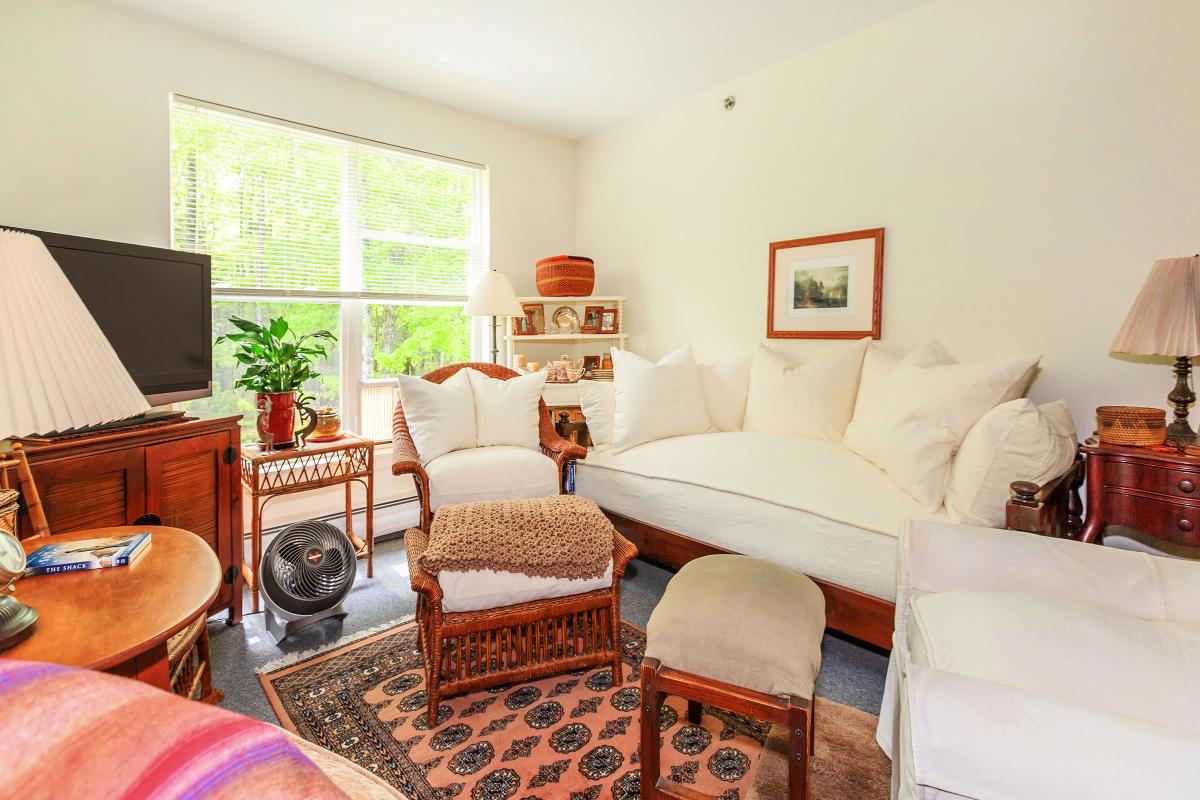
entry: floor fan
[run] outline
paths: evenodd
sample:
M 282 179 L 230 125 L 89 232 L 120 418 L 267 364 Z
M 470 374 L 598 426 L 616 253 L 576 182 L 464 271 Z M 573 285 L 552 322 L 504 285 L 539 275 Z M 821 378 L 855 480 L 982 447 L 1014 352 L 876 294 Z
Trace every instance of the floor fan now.
M 265 604 L 266 627 L 276 644 L 303 627 L 323 619 L 346 614 L 342 604 L 354 582 L 356 574 L 356 556 L 351 544 L 343 532 L 329 523 L 313 520 L 290 525 L 280 532 L 265 549 L 260 565 L 260 573 Z

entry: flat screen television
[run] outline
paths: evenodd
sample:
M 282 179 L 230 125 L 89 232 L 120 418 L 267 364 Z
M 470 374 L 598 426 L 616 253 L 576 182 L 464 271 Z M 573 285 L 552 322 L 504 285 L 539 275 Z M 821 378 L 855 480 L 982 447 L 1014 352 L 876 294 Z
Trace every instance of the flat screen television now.
M 84 302 L 150 405 L 161 405 L 211 395 L 212 367 L 211 287 L 211 258 L 207 255 L 18 228 L 41 238 Z

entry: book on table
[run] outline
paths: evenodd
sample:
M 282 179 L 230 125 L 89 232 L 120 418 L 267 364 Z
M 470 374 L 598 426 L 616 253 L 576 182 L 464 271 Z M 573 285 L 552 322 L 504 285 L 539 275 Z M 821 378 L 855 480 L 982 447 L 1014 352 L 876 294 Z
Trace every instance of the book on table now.
M 148 532 L 58 543 L 44 545 L 29 555 L 27 561 L 26 575 L 50 574 L 129 565 L 148 549 L 152 535 Z

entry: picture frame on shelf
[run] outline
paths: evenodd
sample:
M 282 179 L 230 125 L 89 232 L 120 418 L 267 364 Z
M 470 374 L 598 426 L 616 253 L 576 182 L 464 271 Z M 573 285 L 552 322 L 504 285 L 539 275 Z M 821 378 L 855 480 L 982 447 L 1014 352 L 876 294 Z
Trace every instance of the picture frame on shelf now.
M 528 335 L 542 334 L 546 332 L 545 323 L 544 303 L 523 303 L 522 308 L 530 322 L 531 330 Z
M 583 368 L 586 373 L 601 368 L 601 355 L 585 355 L 583 358 Z
M 587 334 L 599 334 L 601 325 L 601 318 L 605 307 L 598 305 L 590 305 L 585 307 L 581 328 L 581 332 Z
M 601 320 L 599 333 L 604 334 L 616 334 L 618 331 L 619 321 L 617 308 L 605 308 L 601 313 Z
M 512 318 L 513 332 L 513 336 L 527 336 L 535 334 L 531 318 L 528 315 Z
M 867 337 L 880 339 L 881 333 L 884 228 L 857 231 L 770 243 L 767 309 L 767 338 L 857 339 Z

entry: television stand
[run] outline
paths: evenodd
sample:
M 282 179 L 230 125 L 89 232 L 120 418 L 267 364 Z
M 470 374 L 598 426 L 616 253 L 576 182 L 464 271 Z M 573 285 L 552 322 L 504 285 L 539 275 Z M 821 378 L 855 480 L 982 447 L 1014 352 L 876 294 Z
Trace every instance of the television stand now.
M 116 421 L 60 432 L 22 437 L 15 437 L 16 441 L 35 443 L 48 443 L 93 436 L 102 433 L 156 426 L 183 420 L 186 411 L 151 411 L 144 414 Z

